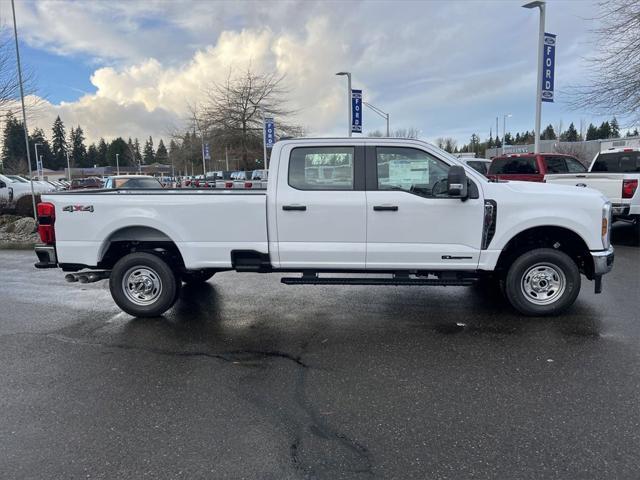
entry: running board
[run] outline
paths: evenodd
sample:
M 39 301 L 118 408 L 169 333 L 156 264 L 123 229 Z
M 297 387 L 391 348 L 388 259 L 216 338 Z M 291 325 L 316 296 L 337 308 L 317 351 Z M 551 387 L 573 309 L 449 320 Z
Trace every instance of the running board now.
M 307 275 L 300 277 L 286 277 L 281 279 L 281 283 L 289 285 L 384 285 L 407 286 L 468 286 L 473 285 L 477 280 L 473 278 L 457 279 L 439 279 L 397 278 L 339 278 L 308 276 Z

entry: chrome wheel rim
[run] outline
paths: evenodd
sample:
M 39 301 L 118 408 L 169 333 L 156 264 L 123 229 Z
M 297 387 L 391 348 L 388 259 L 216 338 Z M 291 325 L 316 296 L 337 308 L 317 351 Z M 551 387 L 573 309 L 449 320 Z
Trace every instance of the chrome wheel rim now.
M 553 303 L 562 297 L 566 289 L 566 279 L 565 275 L 561 269 L 555 265 L 546 263 L 539 263 L 529 268 L 523 275 L 521 281 L 521 290 L 527 301 L 537 305 L 548 305 Z
M 122 284 L 122 288 L 127 298 L 136 305 L 145 306 L 152 304 L 159 298 L 162 292 L 162 282 L 156 271 L 148 267 L 133 267 L 128 270 L 123 277 Z

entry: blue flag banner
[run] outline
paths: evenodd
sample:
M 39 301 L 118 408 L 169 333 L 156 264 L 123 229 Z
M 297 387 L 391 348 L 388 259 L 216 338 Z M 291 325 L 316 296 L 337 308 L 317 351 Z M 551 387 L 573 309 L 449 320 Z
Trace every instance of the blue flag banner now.
M 362 90 L 356 90 L 352 89 L 352 120 L 351 131 L 354 133 L 362 133 Z
M 204 159 L 207 160 L 211 160 L 209 145 L 210 144 L 204 144 L 203 148 L 204 150 Z
M 543 57 L 543 71 L 541 99 L 544 102 L 554 102 L 554 79 L 555 59 L 556 35 L 547 33 L 544 34 Z
M 275 142 L 275 128 L 274 119 L 270 117 L 264 118 L 264 126 L 265 144 L 267 148 L 272 148 Z

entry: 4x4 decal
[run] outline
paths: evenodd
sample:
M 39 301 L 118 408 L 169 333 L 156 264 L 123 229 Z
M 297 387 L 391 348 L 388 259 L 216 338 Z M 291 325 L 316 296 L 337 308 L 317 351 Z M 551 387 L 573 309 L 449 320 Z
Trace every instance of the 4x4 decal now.
M 87 212 L 94 212 L 94 208 L 92 204 L 87 206 L 83 205 L 68 205 L 62 208 L 62 210 L 66 212 L 74 212 L 78 211 L 83 212 L 89 211 Z

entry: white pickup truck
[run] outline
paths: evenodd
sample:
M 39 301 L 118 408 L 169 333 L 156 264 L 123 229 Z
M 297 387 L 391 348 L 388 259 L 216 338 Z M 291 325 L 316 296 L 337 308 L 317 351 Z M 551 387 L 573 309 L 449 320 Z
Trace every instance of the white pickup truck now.
M 630 221 L 634 223 L 640 233 L 640 190 L 638 186 L 640 179 L 640 148 L 611 148 L 597 154 L 591 164 L 587 173 L 575 174 L 547 174 L 544 182 L 579 187 L 588 187 L 598 190 L 612 202 L 612 215 L 614 221 L 618 219 Z
M 581 274 L 594 281 L 599 294 L 602 275 L 612 270 L 614 252 L 610 244 L 610 202 L 593 190 L 523 182 L 490 183 L 484 176 L 438 148 L 420 141 L 401 139 L 324 139 L 283 140 L 273 147 L 267 190 L 96 190 L 45 194 L 38 207 L 39 231 L 43 244 L 36 246 L 39 268 L 61 267 L 69 281 L 91 282 L 108 277 L 112 296 L 121 309 L 134 316 L 158 316 L 173 306 L 183 283 L 205 281 L 220 271 L 297 273 L 280 279 L 284 284 L 435 285 L 471 285 L 478 282 L 499 283 L 514 308 L 525 315 L 548 315 L 561 313 L 575 301 L 581 285 Z M 318 167 L 330 167 L 331 174 L 318 175 Z
M 20 198 L 27 196 L 31 196 L 32 192 L 30 182 L 22 179 L 21 177 L 11 178 L 16 176 L 8 176 L 0 174 L 0 208 L 9 208 L 14 207 Z M 33 181 L 33 192 L 39 194 L 55 191 L 55 187 L 45 182 L 37 181 Z

